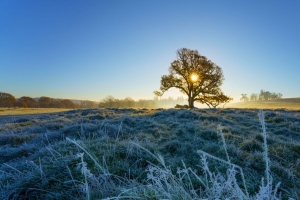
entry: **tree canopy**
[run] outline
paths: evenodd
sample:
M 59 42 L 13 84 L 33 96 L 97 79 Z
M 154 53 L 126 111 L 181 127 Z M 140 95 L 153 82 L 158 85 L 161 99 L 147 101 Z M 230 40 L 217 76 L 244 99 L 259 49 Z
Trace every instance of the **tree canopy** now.
M 16 101 L 16 98 L 12 95 L 8 93 L 0 92 L 0 107 L 12 107 Z
M 210 107 L 215 107 L 222 103 L 226 103 L 233 99 L 227 96 L 221 91 L 220 86 L 222 85 L 224 78 L 222 70 L 218 65 L 209 60 L 204 56 L 200 55 L 197 50 L 191 50 L 186 48 L 182 48 L 177 51 L 177 59 L 172 62 L 169 68 L 169 75 L 163 75 L 161 78 L 161 82 L 160 91 L 156 91 L 153 93 L 157 96 L 161 96 L 168 90 L 173 87 L 179 89 L 183 93 L 187 95 L 188 97 L 189 108 L 193 108 L 195 101 L 205 104 Z

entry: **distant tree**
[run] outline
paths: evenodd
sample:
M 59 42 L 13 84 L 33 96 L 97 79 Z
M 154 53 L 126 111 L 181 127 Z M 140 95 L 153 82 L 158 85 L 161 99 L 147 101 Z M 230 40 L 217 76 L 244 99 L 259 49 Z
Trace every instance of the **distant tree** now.
M 48 97 L 43 96 L 39 98 L 38 102 L 40 107 L 42 108 L 46 108 L 50 107 L 51 99 L 52 98 Z
M 143 108 L 150 108 L 155 107 L 155 105 L 153 101 L 149 100 L 147 100 L 141 99 L 137 101 L 136 106 L 136 107 Z
M 80 103 L 80 107 L 83 108 L 93 108 L 97 107 L 97 106 L 96 102 L 91 101 L 87 100 L 82 101 Z
M 35 108 L 38 107 L 38 102 L 32 98 L 27 96 L 23 96 L 17 100 L 20 102 L 25 102 L 23 103 L 27 104 L 27 106 L 31 108 Z
M 101 100 L 99 106 L 101 105 L 102 107 L 107 108 L 105 107 L 110 107 L 110 108 L 115 106 L 115 102 L 117 100 L 112 96 L 107 96 L 107 97 Z
M 160 100 L 161 100 L 163 93 L 159 91 L 155 91 L 153 92 L 155 96 L 155 99 Z
M 76 108 L 76 107 L 75 103 L 70 100 L 66 99 L 62 100 L 60 101 L 62 102 L 60 102 L 62 106 L 61 108 Z
M 262 101 L 275 100 L 280 99 L 282 98 L 282 94 L 280 93 L 276 93 L 268 91 L 262 90 L 261 89 L 259 94 L 256 94 L 252 93 L 249 99 L 247 96 L 243 96 L 243 95 L 247 95 L 246 94 L 242 94 L 241 102 L 242 101 L 249 101 L 247 100 L 254 101 Z
M 273 92 L 274 93 L 270 93 L 270 97 L 269 100 L 274 100 L 278 99 L 277 94 Z
M 62 105 L 61 104 L 59 99 L 50 98 L 50 103 L 48 105 L 49 108 L 61 108 Z
M 257 101 L 258 99 L 258 94 L 256 94 L 252 93 L 250 96 L 250 101 Z
M 271 93 L 268 91 L 267 90 L 264 94 L 265 98 L 265 100 L 270 100 L 271 98 Z
M 263 101 L 271 100 L 270 99 L 271 93 L 268 91 L 261 90 L 259 95 L 259 99 Z
M 8 93 L 0 92 L 0 107 L 13 107 L 15 102 L 16 102 L 16 98 L 12 95 Z
M 179 96 L 178 98 L 177 96 L 177 101 L 182 102 L 184 101 L 184 97 L 183 96 Z
M 122 107 L 123 100 L 122 102 L 121 100 L 116 98 L 115 100 L 114 98 L 113 105 L 114 108 L 118 108 Z
M 23 101 L 16 101 L 14 104 L 15 107 L 24 108 L 28 108 L 29 107 L 27 103 Z
M 282 94 L 281 93 L 277 93 L 277 97 L 278 99 L 282 99 Z
M 247 102 L 249 99 L 247 96 L 247 94 L 240 94 L 243 96 L 240 98 L 240 102 L 241 101 Z
M 170 96 L 169 96 L 167 100 L 170 101 L 174 101 L 174 98 Z
M 126 97 L 124 100 L 124 107 L 129 107 L 130 108 L 135 106 L 135 101 L 130 97 Z
M 177 51 L 177 59 L 172 62 L 169 68 L 169 75 L 163 75 L 161 78 L 161 82 L 160 91 L 156 91 L 153 93 L 157 96 L 161 96 L 168 90 L 173 87 L 179 89 L 180 91 L 188 96 L 188 100 L 189 108 L 193 108 L 195 101 L 208 105 L 209 107 L 213 106 L 214 108 L 217 103 L 222 103 L 227 101 L 231 98 L 223 94 L 220 88 L 224 79 L 223 73 L 221 68 L 214 63 L 209 60 L 204 56 L 200 55 L 197 50 L 191 50 L 184 48 Z
M 137 101 L 133 100 L 131 97 L 127 97 L 124 99 L 117 99 L 111 96 L 109 96 L 101 100 L 100 101 L 98 105 L 99 108 L 134 108 L 132 107 L 141 108 L 155 108 L 156 106 L 156 101 L 154 100 L 143 100 L 141 99 Z

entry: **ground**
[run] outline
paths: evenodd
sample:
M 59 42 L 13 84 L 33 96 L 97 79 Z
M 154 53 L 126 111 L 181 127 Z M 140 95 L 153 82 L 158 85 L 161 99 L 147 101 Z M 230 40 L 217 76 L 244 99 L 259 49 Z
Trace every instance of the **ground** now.
M 104 199 L 109 197 L 126 196 L 142 197 L 146 199 L 159 199 L 163 198 L 180 199 L 188 199 L 202 198 L 213 195 L 221 195 L 221 197 L 232 197 L 234 191 L 241 195 L 246 195 L 246 191 L 253 197 L 259 193 L 262 179 L 265 177 L 264 140 L 258 116 L 258 109 L 193 109 L 189 110 L 173 109 L 123 109 L 112 108 L 102 109 L 73 110 L 49 114 L 14 116 L 7 116 L 0 119 L 0 199 L 24 199 L 28 198 L 61 199 Z M 265 119 L 267 131 L 268 157 L 270 161 L 270 175 L 273 181 L 273 190 L 277 183 L 281 182 L 278 192 L 282 192 L 283 199 L 290 197 L 298 200 L 300 196 L 300 110 L 277 109 L 273 110 L 265 110 Z M 228 170 L 232 164 L 239 166 L 243 171 L 246 189 L 243 183 L 240 172 L 236 172 L 235 179 L 228 177 Z M 236 191 L 227 189 L 226 181 L 237 181 Z M 197 149 L 206 152 L 207 156 L 197 153 Z M 213 156 L 223 160 L 218 162 L 208 156 Z M 212 193 L 217 185 L 218 194 Z M 228 160 L 227 153 L 231 165 L 222 162 Z M 162 177 L 167 177 L 168 182 L 164 182 Z M 210 177 L 212 181 L 206 182 Z

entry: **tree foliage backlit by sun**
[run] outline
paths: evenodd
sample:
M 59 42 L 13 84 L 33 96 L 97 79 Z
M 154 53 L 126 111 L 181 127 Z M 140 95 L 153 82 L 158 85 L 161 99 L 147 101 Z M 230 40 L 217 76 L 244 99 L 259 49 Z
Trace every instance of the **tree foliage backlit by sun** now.
M 221 68 L 211 61 L 204 56 L 200 55 L 197 50 L 191 50 L 186 48 L 182 48 L 177 51 L 177 59 L 172 62 L 169 68 L 169 75 L 163 75 L 161 78 L 161 84 L 160 91 L 156 91 L 153 93 L 157 96 L 161 96 L 169 89 L 173 87 L 178 88 L 180 91 L 188 96 L 189 108 L 193 108 L 195 101 L 205 104 L 210 107 L 215 107 L 222 103 L 226 103 L 233 99 L 225 95 L 224 95 L 220 88 L 224 79 L 223 73 Z

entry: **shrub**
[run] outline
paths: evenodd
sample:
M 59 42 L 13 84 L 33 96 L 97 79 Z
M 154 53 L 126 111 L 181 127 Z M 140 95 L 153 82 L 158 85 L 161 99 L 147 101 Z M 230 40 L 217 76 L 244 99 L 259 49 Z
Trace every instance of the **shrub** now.
M 177 105 L 173 108 L 187 109 L 190 107 L 187 105 L 183 105 L 175 104 Z

